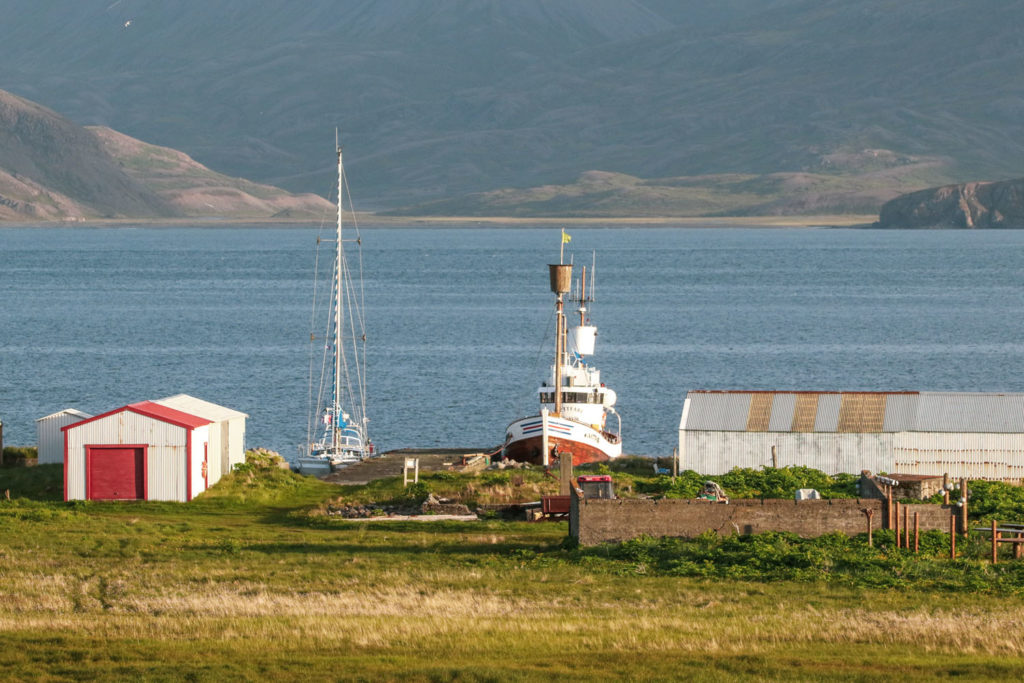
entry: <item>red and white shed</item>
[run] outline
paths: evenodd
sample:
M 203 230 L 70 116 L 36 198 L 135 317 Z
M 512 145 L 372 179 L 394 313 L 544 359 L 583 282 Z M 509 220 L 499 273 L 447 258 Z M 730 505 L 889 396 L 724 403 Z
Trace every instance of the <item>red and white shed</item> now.
M 65 500 L 134 500 L 188 501 L 214 483 L 209 480 L 209 427 L 211 420 L 149 401 L 143 400 L 62 428 L 64 435 L 64 484 Z

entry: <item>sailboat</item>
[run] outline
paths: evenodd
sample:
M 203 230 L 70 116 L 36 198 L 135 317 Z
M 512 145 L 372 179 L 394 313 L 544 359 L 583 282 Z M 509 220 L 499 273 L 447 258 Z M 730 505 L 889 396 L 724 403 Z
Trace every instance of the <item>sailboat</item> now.
M 582 275 L 570 300 L 576 304 L 577 324 L 568 330 L 563 298 L 572 290 L 572 264 L 564 264 L 564 246 L 571 238 L 563 230 L 560 263 L 548 265 L 551 290 L 556 298 L 556 327 L 554 360 L 549 377 L 538 390 L 540 409 L 538 414 L 516 420 L 508 425 L 501 455 L 508 459 L 549 466 L 562 457 L 571 457 L 574 465 L 608 460 L 622 455 L 621 420 L 614 408 L 616 393 L 601 382 L 600 371 L 591 365 L 587 358 L 595 352 L 597 330 L 588 317 L 588 304 L 593 302 L 593 264 L 589 291 L 586 266 L 582 267 Z
M 316 271 L 320 269 L 320 251 L 322 245 L 331 245 L 333 263 L 329 285 L 317 280 L 314 290 L 313 331 L 311 335 L 309 404 L 310 416 L 307 426 L 307 440 L 298 457 L 298 470 L 304 474 L 323 475 L 374 455 L 374 446 L 367 433 L 365 353 L 366 338 L 363 312 L 362 261 L 360 254 L 354 274 L 346 258 L 345 244 L 353 246 L 358 254 L 361 245 L 345 174 L 342 149 L 336 140 L 337 168 L 337 219 L 334 240 L 317 238 Z M 350 238 L 343 234 L 345 212 L 343 200 L 346 196 L 356 237 Z M 319 341 L 322 348 L 318 382 L 314 382 L 317 372 L 315 350 Z M 329 289 L 324 306 L 321 291 Z M 318 334 L 317 325 L 323 325 L 323 332 Z

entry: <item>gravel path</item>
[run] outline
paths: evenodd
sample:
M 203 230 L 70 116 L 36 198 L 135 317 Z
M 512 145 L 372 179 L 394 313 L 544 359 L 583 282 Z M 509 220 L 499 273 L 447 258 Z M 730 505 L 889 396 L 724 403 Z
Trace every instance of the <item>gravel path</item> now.
M 431 472 L 443 470 L 446 465 L 459 463 L 464 455 L 482 453 L 483 449 L 442 449 L 403 449 L 387 452 L 378 457 L 352 465 L 323 477 L 324 481 L 341 485 L 361 485 L 377 479 L 392 476 L 401 476 L 405 457 L 419 458 L 419 468 L 421 472 Z

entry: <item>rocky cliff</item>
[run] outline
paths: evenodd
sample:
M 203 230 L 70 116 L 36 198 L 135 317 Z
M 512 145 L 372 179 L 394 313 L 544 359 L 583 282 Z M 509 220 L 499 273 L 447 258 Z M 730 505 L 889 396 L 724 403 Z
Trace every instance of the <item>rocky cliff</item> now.
M 950 228 L 973 229 L 1000 228 L 1024 228 L 1024 178 L 997 182 L 976 182 L 938 187 L 906 194 L 891 200 L 882 206 L 879 219 L 873 226 L 881 228 Z

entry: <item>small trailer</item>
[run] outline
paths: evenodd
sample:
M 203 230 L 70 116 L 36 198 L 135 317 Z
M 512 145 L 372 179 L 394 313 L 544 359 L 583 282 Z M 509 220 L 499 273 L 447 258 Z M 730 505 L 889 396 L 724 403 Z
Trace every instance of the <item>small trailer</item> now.
M 599 499 L 615 499 L 612 479 L 610 475 L 582 475 L 577 478 L 578 489 L 582 491 L 584 499 L 598 498 Z
M 584 499 L 615 499 L 612 477 L 608 475 L 580 475 L 576 480 L 577 490 L 581 492 Z M 555 521 L 567 518 L 570 511 L 571 495 L 542 496 L 540 514 L 534 521 L 545 520 Z

